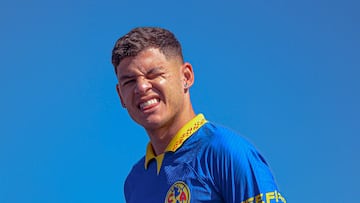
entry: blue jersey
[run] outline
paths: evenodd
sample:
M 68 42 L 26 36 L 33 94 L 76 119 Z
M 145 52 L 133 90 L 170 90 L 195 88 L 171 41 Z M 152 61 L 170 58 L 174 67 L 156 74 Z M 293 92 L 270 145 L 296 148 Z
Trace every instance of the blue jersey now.
M 225 128 L 215 124 L 206 121 L 201 113 L 184 126 L 172 140 L 163 154 L 156 157 L 149 142 L 146 155 L 139 162 L 135 164 L 125 182 L 125 197 L 127 203 L 140 203 L 144 202 L 155 203 L 197 203 L 204 202 L 211 203 L 286 203 L 286 201 L 279 192 L 270 170 L 264 159 L 252 145 L 240 136 Z

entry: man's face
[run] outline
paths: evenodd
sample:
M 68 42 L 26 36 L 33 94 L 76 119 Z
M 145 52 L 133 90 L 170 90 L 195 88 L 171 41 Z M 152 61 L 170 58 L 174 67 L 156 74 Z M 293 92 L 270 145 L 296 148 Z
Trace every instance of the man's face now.
M 122 103 L 126 108 L 131 118 L 148 130 L 155 130 L 171 124 L 180 115 L 184 102 L 185 96 L 183 84 L 184 78 L 183 64 L 174 58 L 166 58 L 158 49 L 150 48 L 141 52 L 136 56 L 123 59 L 117 68 L 117 75 L 119 83 L 117 85 L 117 90 Z

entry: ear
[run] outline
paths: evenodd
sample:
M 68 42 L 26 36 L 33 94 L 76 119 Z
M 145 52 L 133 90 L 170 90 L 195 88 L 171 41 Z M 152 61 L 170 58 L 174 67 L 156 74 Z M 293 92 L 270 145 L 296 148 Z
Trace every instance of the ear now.
M 194 74 L 193 69 L 191 64 L 187 62 L 186 62 L 182 65 L 182 69 L 184 90 L 187 90 L 193 85 L 194 81 Z
M 126 108 L 126 106 L 120 92 L 120 88 L 118 82 L 116 85 L 116 90 L 120 99 L 121 103 L 123 108 Z

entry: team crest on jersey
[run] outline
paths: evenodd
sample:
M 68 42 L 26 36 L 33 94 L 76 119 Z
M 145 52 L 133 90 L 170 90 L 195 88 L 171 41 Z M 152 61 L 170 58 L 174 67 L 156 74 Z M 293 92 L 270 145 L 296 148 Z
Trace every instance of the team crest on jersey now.
M 165 199 L 165 203 L 190 203 L 190 192 L 189 188 L 185 183 L 181 181 L 177 181 L 172 185 L 168 191 Z

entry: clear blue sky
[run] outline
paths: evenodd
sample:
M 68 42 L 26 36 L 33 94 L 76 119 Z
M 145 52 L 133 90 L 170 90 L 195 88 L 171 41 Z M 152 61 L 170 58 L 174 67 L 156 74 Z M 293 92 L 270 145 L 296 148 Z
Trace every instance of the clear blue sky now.
M 192 63 L 195 70 L 196 83 L 190 91 L 196 111 L 203 113 L 210 120 L 232 128 L 253 142 L 268 160 L 283 194 L 290 203 L 314 202 L 318 203 L 341 202 L 357 202 L 359 193 L 360 172 L 360 97 L 359 93 L 360 79 L 360 23 L 359 4 L 356 0 L 274 1 L 200 1 L 124 1 L 90 0 L 86 1 L 2 0 L 0 4 L 0 174 L 0 203 L 96 203 L 100 202 L 115 203 L 124 202 L 123 182 L 132 165 L 144 154 L 148 139 L 143 129 L 132 122 L 120 104 L 115 89 L 116 80 L 110 60 L 111 50 L 115 41 L 132 28 L 138 26 L 160 26 L 172 30 L 182 43 L 186 60 Z

